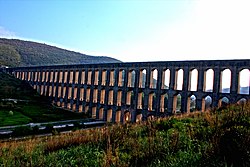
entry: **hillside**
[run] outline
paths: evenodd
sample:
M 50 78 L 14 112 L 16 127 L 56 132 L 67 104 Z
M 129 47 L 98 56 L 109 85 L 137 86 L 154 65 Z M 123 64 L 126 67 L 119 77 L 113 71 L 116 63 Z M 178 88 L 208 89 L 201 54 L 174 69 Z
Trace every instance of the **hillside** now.
M 0 38 L 0 66 L 3 65 L 12 67 L 23 66 L 45 65 L 66 64 L 75 64 L 98 63 L 107 63 L 122 62 L 111 57 L 101 56 L 92 56 L 71 51 L 48 45 L 35 42 L 26 41 L 15 39 L 8 39 Z
M 53 106 L 47 97 L 40 96 L 27 82 L 17 79 L 7 74 L 0 72 L 0 127 L 3 126 L 17 125 L 29 123 L 55 121 L 65 120 L 72 119 L 80 119 L 88 117 L 83 113 L 77 113 L 69 112 L 59 108 Z

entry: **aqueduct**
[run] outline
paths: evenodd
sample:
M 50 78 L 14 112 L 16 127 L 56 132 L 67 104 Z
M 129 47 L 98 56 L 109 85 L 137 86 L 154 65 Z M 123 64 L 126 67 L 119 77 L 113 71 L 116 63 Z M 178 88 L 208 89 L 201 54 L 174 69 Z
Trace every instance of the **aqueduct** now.
M 225 103 L 235 103 L 244 100 L 250 100 L 249 79 L 249 74 L 250 60 L 204 60 L 200 61 L 175 61 L 153 62 L 121 63 L 93 64 L 67 65 L 41 66 L 27 67 L 7 68 L 6 72 L 13 75 L 17 78 L 26 81 L 42 95 L 47 96 L 57 105 L 71 110 L 77 112 L 85 112 L 91 114 L 92 118 L 102 119 L 109 122 L 119 122 L 145 120 L 150 117 L 164 116 L 177 113 L 190 112 L 195 110 L 204 111 L 209 108 L 223 105 Z M 246 83 L 244 86 L 243 81 Z

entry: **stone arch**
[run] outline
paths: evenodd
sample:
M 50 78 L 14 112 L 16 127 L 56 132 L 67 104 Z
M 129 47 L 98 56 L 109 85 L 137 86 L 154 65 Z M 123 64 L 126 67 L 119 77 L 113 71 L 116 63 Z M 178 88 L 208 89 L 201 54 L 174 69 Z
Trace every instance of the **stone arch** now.
M 103 89 L 105 88 L 101 89 L 100 100 L 100 104 L 104 104 L 105 102 L 105 89 Z
M 245 98 L 239 98 L 241 99 L 237 100 L 237 104 L 243 104 L 247 103 L 247 99 Z
M 69 83 L 72 84 L 73 82 L 74 71 L 72 70 L 70 70 L 69 73 Z M 46 75 L 47 75 L 47 74 L 46 73 Z
M 91 85 L 92 81 L 92 70 L 88 70 L 87 81 L 87 85 Z
M 134 87 L 135 85 L 135 79 L 136 75 L 135 70 L 130 70 L 128 73 L 128 82 L 127 86 L 130 87 Z
M 139 79 L 139 88 L 145 88 L 146 77 L 146 73 L 147 73 L 146 69 L 142 69 L 141 68 L 140 72 L 139 76 L 140 74 Z
M 117 110 L 116 112 L 115 121 L 116 123 L 120 123 L 121 121 L 121 110 Z
M 114 86 L 115 82 L 115 71 L 116 70 L 112 69 L 110 71 L 110 75 L 109 79 L 110 77 L 109 86 Z
M 64 72 L 64 82 L 66 85 L 67 81 L 68 71 L 66 69 Z M 44 75 L 43 73 L 42 75 Z M 43 80 L 43 79 L 42 78 L 42 80 Z
M 98 89 L 96 87 L 93 91 L 93 103 L 97 103 L 98 99 Z
M 72 91 L 73 87 L 69 86 L 68 89 L 68 99 L 71 99 L 72 97 Z
M 67 87 L 65 85 L 63 88 L 62 98 L 65 98 L 66 96 L 66 91 Z
M 117 93 L 117 106 L 121 106 L 122 104 L 122 90 L 118 90 Z
M 168 105 L 168 94 L 167 93 L 163 93 L 162 95 L 161 93 L 160 106 L 160 112 L 167 112 L 168 108 L 167 109 Z
M 97 68 L 94 72 L 94 85 L 98 85 L 99 81 L 99 70 Z
M 157 85 L 158 74 L 158 70 L 155 68 L 151 70 L 150 75 L 150 88 L 156 89 Z
M 176 94 L 175 96 L 174 94 L 173 101 L 173 112 L 176 113 L 181 113 L 182 104 L 181 103 L 182 98 L 181 94 Z
M 131 120 L 131 116 L 132 116 L 130 112 L 131 111 L 126 110 L 125 112 L 124 110 L 124 116 L 123 121 L 124 123 L 132 121 Z
M 89 114 L 89 105 L 85 105 L 84 108 L 84 112 L 85 114 Z
M 183 76 L 184 70 L 182 69 L 178 69 L 177 71 L 176 69 L 175 83 L 175 90 L 182 90 L 183 88 Z
M 74 102 L 72 105 L 72 111 L 74 111 L 75 113 L 76 109 L 76 104 Z
M 75 77 L 74 82 L 76 84 L 78 84 L 79 75 L 79 71 L 77 69 L 74 74 L 74 79 Z
M 108 109 L 107 112 L 107 122 L 112 122 L 112 109 Z
M 228 69 L 223 69 L 225 70 L 221 71 L 220 84 L 220 92 L 223 93 L 230 93 L 231 83 L 231 70 L 227 68 Z
M 203 90 L 205 92 L 213 92 L 214 78 L 214 70 L 210 68 L 211 69 L 207 69 L 204 73 L 204 77 Z
M 142 121 L 142 113 L 138 113 L 136 116 L 136 121 L 137 123 Z
M 187 112 L 189 112 L 187 113 L 192 112 L 196 110 L 196 99 L 197 99 L 195 95 L 192 95 L 188 97 L 187 108 Z
M 85 98 L 86 102 L 90 102 L 90 93 L 91 89 L 89 88 L 87 88 L 86 93 L 86 100 Z
M 84 97 L 84 88 L 80 88 L 80 101 L 83 101 Z
M 198 70 L 195 68 L 191 70 L 190 70 L 189 74 L 190 72 L 189 79 L 188 90 L 191 91 L 197 91 L 198 83 Z
M 96 119 L 97 107 L 95 105 L 93 108 L 92 106 L 92 110 L 91 117 L 94 119 Z
M 120 87 L 124 86 L 125 70 L 121 69 L 120 71 L 119 69 L 119 73 L 118 76 L 119 74 L 118 79 L 118 86 Z
M 132 99 L 133 99 L 134 94 L 133 90 L 129 90 L 128 92 L 127 90 L 126 101 L 126 105 L 132 105 L 133 101 Z
M 79 109 L 78 110 L 80 113 L 83 112 L 83 105 L 81 104 L 79 104 Z
M 59 71 L 57 69 L 54 73 L 54 77 L 52 82 L 56 83 L 58 80 Z
M 77 94 L 78 90 L 77 86 L 73 87 L 72 86 L 73 95 L 73 99 L 76 100 L 77 98 Z
M 102 120 L 103 120 L 104 116 L 104 108 L 102 106 L 99 110 L 99 119 Z
M 248 69 L 243 69 L 239 72 L 238 87 L 238 93 L 240 94 L 244 94 L 249 95 L 250 79 L 250 70 Z
M 143 105 L 144 93 L 143 91 L 139 92 L 138 91 L 137 104 L 137 109 L 143 109 Z
M 155 111 L 155 107 L 156 97 L 156 93 L 155 92 L 151 92 L 150 94 L 149 92 L 148 99 L 148 111 Z
M 106 85 L 107 77 L 107 70 L 103 69 L 105 70 L 102 70 L 102 78 L 101 85 L 104 86 Z
M 60 98 L 62 97 L 62 92 L 61 94 L 62 90 L 62 88 L 63 87 L 59 86 L 58 87 L 57 95 L 59 99 Z
M 222 107 L 227 106 L 230 102 L 229 98 L 225 96 L 221 98 L 220 98 L 218 102 L 218 107 Z
M 212 108 L 212 104 L 213 100 L 211 96 L 209 95 L 208 95 L 202 98 L 202 111 L 204 111 L 208 110 Z
M 71 104 L 72 103 L 68 102 L 66 108 L 70 110 L 71 108 Z
M 108 105 L 113 105 L 113 102 L 114 90 L 110 89 L 109 91 L 108 100 Z
M 82 70 L 81 73 L 81 82 L 79 83 L 84 84 L 85 84 L 85 70 Z
M 162 89 L 169 89 L 170 81 L 170 70 L 169 69 L 165 69 L 164 71 L 163 69 L 162 76 Z

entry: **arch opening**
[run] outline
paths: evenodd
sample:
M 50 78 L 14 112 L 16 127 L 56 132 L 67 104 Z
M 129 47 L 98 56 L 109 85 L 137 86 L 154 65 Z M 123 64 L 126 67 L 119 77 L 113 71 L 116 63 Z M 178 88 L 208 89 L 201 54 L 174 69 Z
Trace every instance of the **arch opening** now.
M 102 106 L 99 110 L 99 119 L 102 120 L 103 120 L 104 116 L 104 108 Z
M 119 72 L 118 76 L 119 74 L 118 79 L 118 86 L 120 87 L 124 86 L 124 80 L 125 74 L 125 70 L 119 70 Z
M 198 81 L 198 70 L 196 69 L 194 69 L 190 71 L 189 82 L 189 91 L 197 91 Z
M 78 84 L 79 75 L 79 71 L 78 70 L 75 72 L 75 76 L 74 83 L 77 84 Z
M 148 98 L 148 111 L 155 111 L 155 105 L 156 99 L 156 95 L 153 91 L 152 93 L 149 93 Z
M 187 108 L 187 112 L 194 112 L 196 109 L 196 96 L 194 95 L 190 95 L 192 96 L 188 97 L 188 101 L 187 106 L 188 104 Z
M 209 69 L 205 71 L 204 78 L 204 82 L 203 91 L 208 92 L 213 92 L 214 78 L 214 71 L 213 69 Z
M 118 90 L 117 95 L 117 106 L 121 106 L 122 98 L 122 90 Z
M 176 113 L 181 113 L 181 109 L 182 107 L 181 102 L 182 98 L 181 94 L 177 94 L 179 95 L 175 95 L 173 99 L 173 112 Z
M 116 111 L 116 116 L 115 121 L 116 123 L 120 123 L 121 121 L 121 110 L 117 110 L 119 111 Z
M 167 112 L 168 110 L 168 94 L 166 93 L 161 95 L 160 106 L 160 112 Z
M 109 105 L 113 105 L 113 97 L 114 91 L 113 90 L 109 90 L 108 104 Z
M 139 88 L 145 88 L 146 76 L 146 69 L 142 69 L 141 71 L 140 69 L 140 73 L 139 84 Z
M 123 120 L 124 123 L 132 121 L 131 120 L 131 113 L 129 111 L 125 111 L 124 114 L 124 122 Z
M 87 82 L 88 83 L 86 84 L 91 85 L 92 79 L 92 71 L 90 70 L 89 69 L 88 74 L 87 79 L 88 77 Z
M 102 80 L 101 85 L 104 86 L 106 85 L 107 76 L 107 72 L 108 71 L 104 70 L 102 72 Z
M 112 122 L 112 109 L 108 109 L 107 112 L 107 122 Z
M 126 105 L 133 105 L 132 102 L 133 104 L 133 100 L 134 92 L 132 91 L 128 91 L 127 94 L 126 101 Z
M 93 94 L 93 103 L 97 103 L 98 97 L 98 89 L 94 89 Z
M 140 92 L 139 91 L 138 96 L 137 109 L 143 109 L 143 102 L 144 92 Z
M 176 79 L 175 86 L 175 90 L 182 90 L 183 88 L 183 69 L 180 69 L 176 71 L 176 76 L 175 81 Z
M 94 119 L 96 119 L 96 115 L 97 107 L 92 107 L 92 112 L 91 117 Z
M 238 104 L 242 105 L 243 104 L 247 103 L 247 99 L 243 98 L 242 98 L 238 100 L 237 103 Z
M 162 78 L 162 89 L 169 89 L 170 81 L 170 71 L 171 70 L 167 69 L 163 71 Z
M 223 93 L 230 93 L 231 81 L 231 71 L 228 69 L 226 69 L 221 72 L 220 85 L 220 92 Z
M 250 70 L 248 69 L 244 69 L 242 70 L 241 70 L 239 74 L 238 87 L 238 93 L 240 94 L 244 94 L 249 95 L 250 79 Z
M 128 72 L 128 82 L 127 86 L 130 87 L 134 87 L 135 85 L 135 76 L 136 78 L 135 74 L 136 76 L 135 70 L 132 70 Z
M 98 85 L 99 79 L 99 70 L 95 70 L 94 79 L 94 85 Z
M 205 105 L 204 109 L 207 110 L 211 109 L 212 107 L 212 97 L 208 95 L 208 97 L 207 95 L 204 99 L 205 103 Z
M 142 114 L 140 113 L 141 114 L 137 114 L 136 117 L 136 121 L 137 123 L 142 121 Z
M 101 91 L 100 100 L 100 104 L 104 104 L 105 100 L 105 89 L 102 89 Z
M 157 85 L 158 74 L 158 70 L 157 69 L 153 69 L 152 71 L 151 69 L 150 80 L 150 88 L 156 89 Z
M 113 69 L 111 70 L 110 71 L 110 81 L 109 86 L 114 86 L 115 82 L 115 70 Z
M 230 101 L 229 100 L 227 97 L 224 97 L 220 99 L 218 103 L 218 107 L 224 107 L 228 105 Z

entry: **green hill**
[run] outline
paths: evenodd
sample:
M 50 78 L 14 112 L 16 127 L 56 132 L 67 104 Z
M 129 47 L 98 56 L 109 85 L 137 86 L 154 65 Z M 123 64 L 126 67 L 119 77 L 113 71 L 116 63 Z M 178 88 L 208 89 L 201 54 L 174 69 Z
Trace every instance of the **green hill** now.
M 3 65 L 12 67 L 23 66 L 46 65 L 53 65 L 60 64 L 64 65 L 69 64 L 74 64 L 105 63 L 109 63 L 122 62 L 111 57 L 101 56 L 92 56 L 71 51 L 48 45 L 35 42 L 26 41 L 15 39 L 8 39 L 0 38 L 0 66 Z
M 64 120 L 73 119 L 78 119 L 87 118 L 86 114 L 82 113 L 77 113 L 69 112 L 65 110 L 53 106 L 47 97 L 41 96 L 25 81 L 17 79 L 10 75 L 0 72 L 0 127 L 3 126 L 17 125 L 24 124 L 32 122 L 43 122 Z M 11 110 L 11 115 L 10 113 Z

